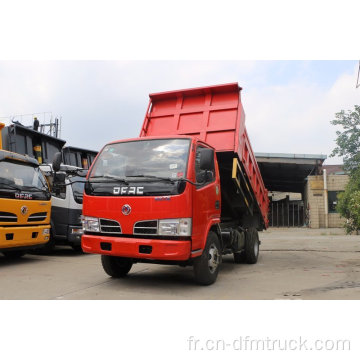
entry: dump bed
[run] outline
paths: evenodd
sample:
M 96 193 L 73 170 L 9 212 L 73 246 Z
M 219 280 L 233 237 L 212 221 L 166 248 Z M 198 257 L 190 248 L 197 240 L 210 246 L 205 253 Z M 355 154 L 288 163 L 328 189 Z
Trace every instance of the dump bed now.
M 62 148 L 63 162 L 64 164 L 74 166 L 85 169 L 89 169 L 97 154 L 97 152 L 92 150 L 85 149 L 71 146 L 67 146 Z
M 46 134 L 41 133 L 30 128 L 17 124 L 11 124 L 3 129 L 2 134 L 3 148 L 6 150 L 38 159 L 41 157 L 41 163 L 51 163 L 56 152 L 60 152 L 66 141 L 60 139 Z M 34 147 L 40 146 L 39 156 L 36 156 Z
M 267 228 L 268 194 L 263 182 L 248 136 L 245 126 L 245 116 L 240 97 L 240 88 L 237 83 L 175 91 L 151 94 L 149 104 L 139 137 L 170 135 L 190 135 L 198 138 L 216 149 L 220 171 L 229 165 L 224 163 L 230 159 L 231 167 L 230 175 L 237 181 L 241 191 L 250 193 L 243 196 L 250 196 L 244 201 L 247 205 L 252 199 L 256 204 L 264 221 L 264 226 Z M 244 182 L 241 190 L 241 177 Z M 238 170 L 240 174 L 236 174 Z

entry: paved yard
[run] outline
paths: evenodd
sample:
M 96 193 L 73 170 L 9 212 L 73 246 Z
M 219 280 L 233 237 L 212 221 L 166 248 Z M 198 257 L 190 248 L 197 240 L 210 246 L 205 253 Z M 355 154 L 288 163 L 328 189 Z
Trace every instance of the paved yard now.
M 210 287 L 202 287 L 193 282 L 192 267 L 182 268 L 176 266 L 139 264 L 135 264 L 127 277 L 123 279 L 111 279 L 104 272 L 100 263 L 100 255 L 76 254 L 71 248 L 59 247 L 51 256 L 27 255 L 20 260 L 10 261 L 0 255 L 0 299 L 360 299 L 360 236 L 346 236 L 341 229 L 314 230 L 302 229 L 270 229 L 260 235 L 262 243 L 259 260 L 256 265 L 234 264 L 230 255 L 224 257 L 217 282 Z

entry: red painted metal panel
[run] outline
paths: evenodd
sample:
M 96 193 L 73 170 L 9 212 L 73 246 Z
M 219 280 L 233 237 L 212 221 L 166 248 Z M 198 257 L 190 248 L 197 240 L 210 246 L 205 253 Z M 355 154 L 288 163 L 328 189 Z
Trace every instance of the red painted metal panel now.
M 139 137 L 166 135 L 189 135 L 194 136 L 215 148 L 217 152 L 234 152 L 242 164 L 251 185 L 264 219 L 265 224 L 267 227 L 268 194 L 263 182 L 248 136 L 245 125 L 245 114 L 242 106 L 240 94 L 241 89 L 236 82 L 229 84 L 159 93 L 149 95 L 150 99 L 149 105 Z

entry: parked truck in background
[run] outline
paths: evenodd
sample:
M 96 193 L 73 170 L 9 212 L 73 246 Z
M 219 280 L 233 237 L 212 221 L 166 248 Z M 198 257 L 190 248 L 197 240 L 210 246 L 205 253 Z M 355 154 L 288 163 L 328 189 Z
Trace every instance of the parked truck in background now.
M 82 202 L 85 179 L 88 170 L 69 165 L 62 165 L 55 174 L 52 163 L 51 165 L 41 165 L 40 167 L 47 179 L 51 187 L 52 203 L 51 226 L 51 234 L 49 242 L 41 249 L 40 253 L 48 253 L 52 251 L 56 245 L 70 245 L 75 251 L 81 251 L 81 245 L 82 225 L 81 221 L 82 207 Z
M 77 251 L 81 250 L 81 241 L 82 227 L 80 218 L 82 209 L 82 195 L 84 186 L 84 182 L 87 171 L 98 152 L 77 147 L 65 146 L 66 141 L 39 131 L 39 126 L 35 126 L 35 121 L 33 126 L 27 127 L 19 123 L 14 123 L 8 126 L 3 129 L 2 138 L 4 146 L 7 150 L 18 153 L 37 160 L 40 164 L 40 168 L 45 175 L 50 187 L 52 197 L 51 226 L 50 238 L 47 244 L 41 248 L 38 252 L 45 253 L 52 251 L 55 245 L 70 245 Z M 52 162 L 55 156 L 59 156 L 62 164 L 59 173 L 55 176 L 52 165 Z
M 49 241 L 50 229 L 51 201 L 51 195 L 45 178 L 39 168 L 39 164 L 37 160 L 24 155 L 8 151 L 2 149 L 2 136 L 1 132 L 5 125 L 0 122 L 0 250 L 5 256 L 13 258 L 21 257 L 28 251 L 41 247 Z
M 257 263 L 260 242 L 257 232 L 267 228 L 268 196 L 245 127 L 245 116 L 241 102 L 239 85 L 235 83 L 216 86 L 151 94 L 149 104 L 139 138 L 117 141 L 107 144 L 98 155 L 88 175 L 83 202 L 83 226 L 82 247 L 85 252 L 101 254 L 102 265 L 106 273 L 113 277 L 124 277 L 136 261 L 162 264 L 193 265 L 195 280 L 200 284 L 209 285 L 216 281 L 223 254 L 233 254 L 235 262 Z
M 54 162 L 50 165 L 44 165 L 41 167 L 48 180 L 51 185 L 52 201 L 51 232 L 51 237 L 49 242 L 44 249 L 44 252 L 49 252 L 53 249 L 55 245 L 70 245 L 75 251 L 82 251 L 81 245 L 82 225 L 81 220 L 84 185 L 87 172 L 98 152 L 90 150 L 76 147 L 63 147 L 62 150 L 54 155 Z
M 61 152 L 62 154 L 62 160 L 63 164 L 72 166 L 83 169 L 88 170 L 97 155 L 97 151 L 76 147 L 71 146 L 67 146 L 62 148 Z
M 72 147 L 68 146 L 62 148 L 61 152 L 55 154 L 54 157 L 58 163 L 54 169 L 53 164 L 47 165 L 42 165 L 41 168 L 51 186 L 52 200 L 51 233 L 50 241 L 47 243 L 42 252 L 51 252 L 56 245 L 70 245 L 75 251 L 82 251 L 81 245 L 82 225 L 81 220 L 84 185 L 87 172 L 97 154 L 95 151 L 77 147 Z

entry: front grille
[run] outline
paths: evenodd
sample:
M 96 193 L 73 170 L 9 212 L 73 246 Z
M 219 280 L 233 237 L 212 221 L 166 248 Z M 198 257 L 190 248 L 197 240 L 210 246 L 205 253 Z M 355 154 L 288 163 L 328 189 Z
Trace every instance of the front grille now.
M 29 222 L 44 221 L 46 219 L 47 215 L 47 213 L 45 212 L 38 212 L 40 213 L 35 213 L 30 215 L 28 219 L 28 223 Z
M 139 234 L 156 235 L 157 233 L 158 225 L 158 221 L 156 220 L 152 220 L 148 221 L 140 221 L 136 223 L 135 223 L 133 231 L 134 234 Z
M 16 214 L 11 213 L 7 212 L 0 212 L 0 222 L 17 222 L 17 218 Z
M 121 232 L 121 228 L 120 224 L 117 221 L 113 220 L 104 219 L 100 219 L 100 231 L 104 233 L 119 233 L 119 235 L 122 231 Z

